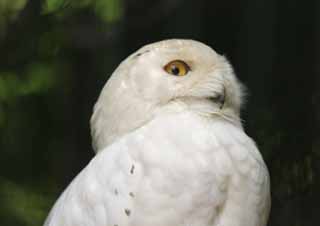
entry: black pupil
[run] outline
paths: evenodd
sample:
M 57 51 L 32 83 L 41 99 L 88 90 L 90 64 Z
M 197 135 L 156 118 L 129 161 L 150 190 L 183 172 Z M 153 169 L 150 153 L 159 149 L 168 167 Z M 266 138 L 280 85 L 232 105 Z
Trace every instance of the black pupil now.
M 171 68 L 171 70 L 172 74 L 177 75 L 179 75 L 180 70 L 179 69 L 177 66 L 173 65 Z

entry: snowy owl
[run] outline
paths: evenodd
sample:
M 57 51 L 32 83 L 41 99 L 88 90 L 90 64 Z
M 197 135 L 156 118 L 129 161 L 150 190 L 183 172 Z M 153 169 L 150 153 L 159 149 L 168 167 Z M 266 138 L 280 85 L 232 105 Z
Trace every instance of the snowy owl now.
M 243 87 L 235 76 L 232 68 L 228 61 L 205 44 L 191 40 L 166 40 L 144 46 L 121 63 L 104 87 L 95 106 L 91 121 L 91 129 L 94 148 L 97 154 L 72 182 L 57 201 L 45 222 L 45 226 L 266 226 L 270 208 L 270 190 L 268 170 L 253 140 L 246 135 L 242 127 L 239 115 L 243 97 Z

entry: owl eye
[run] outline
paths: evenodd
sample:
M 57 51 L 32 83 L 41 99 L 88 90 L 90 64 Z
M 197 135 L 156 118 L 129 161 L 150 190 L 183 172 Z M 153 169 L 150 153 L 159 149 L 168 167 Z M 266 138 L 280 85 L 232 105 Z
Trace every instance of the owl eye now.
M 183 76 L 187 74 L 190 70 L 190 68 L 188 64 L 181 60 L 175 60 L 168 63 L 168 64 L 164 66 L 164 70 L 168 73 L 175 76 Z

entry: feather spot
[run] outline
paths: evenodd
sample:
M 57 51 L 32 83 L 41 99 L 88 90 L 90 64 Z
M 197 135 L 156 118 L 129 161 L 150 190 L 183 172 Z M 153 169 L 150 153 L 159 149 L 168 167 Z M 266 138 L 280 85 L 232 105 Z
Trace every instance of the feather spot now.
M 130 216 L 131 213 L 130 209 L 126 209 L 124 210 L 126 215 L 129 216 Z
M 146 51 L 138 53 L 134 56 L 134 58 L 139 57 L 144 54 L 150 52 L 150 50 L 146 50 Z
M 115 196 L 116 195 L 118 195 L 118 190 L 116 188 L 114 191 Z
M 130 170 L 130 173 L 133 174 L 134 172 L 135 166 L 133 164 Z
M 134 196 L 133 192 L 131 192 L 128 194 L 132 197 L 134 197 Z

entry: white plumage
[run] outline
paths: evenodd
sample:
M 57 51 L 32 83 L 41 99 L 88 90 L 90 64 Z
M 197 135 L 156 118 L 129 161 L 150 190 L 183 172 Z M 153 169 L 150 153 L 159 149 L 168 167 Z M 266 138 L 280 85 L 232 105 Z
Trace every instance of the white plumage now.
M 242 97 L 242 88 L 227 60 L 202 43 L 190 40 L 167 40 L 143 47 L 120 64 L 104 88 L 96 104 L 91 121 L 93 144 L 97 154 L 88 165 L 73 181 L 57 201 L 45 222 L 45 226 L 266 226 L 270 205 L 269 175 L 263 160 L 253 141 L 244 133 L 239 116 Z M 184 76 L 174 76 L 178 72 Z M 168 63 L 170 71 L 166 70 Z M 176 64 L 169 63 L 180 61 Z

